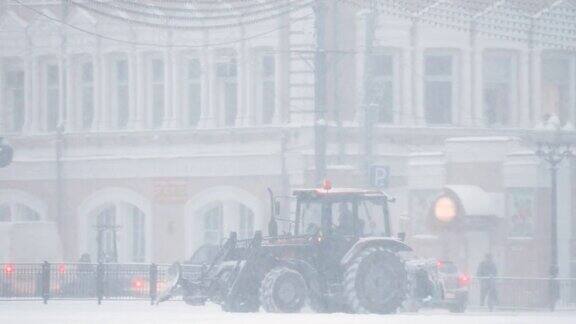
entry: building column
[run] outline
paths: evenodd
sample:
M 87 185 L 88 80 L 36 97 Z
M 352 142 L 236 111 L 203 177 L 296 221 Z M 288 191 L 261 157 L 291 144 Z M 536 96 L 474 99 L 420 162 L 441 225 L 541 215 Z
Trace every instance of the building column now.
M 365 87 L 365 63 L 367 54 L 366 51 L 366 36 L 367 38 L 366 21 L 368 16 L 367 12 L 361 11 L 356 16 L 356 23 L 357 27 L 356 36 L 356 47 L 357 51 L 356 58 L 356 92 L 357 96 L 354 114 L 354 124 L 361 126 L 364 124 L 364 113 L 365 97 L 367 90 Z
M 28 128 L 29 132 L 33 133 L 40 132 L 42 128 L 40 113 L 40 102 L 39 98 L 40 94 L 39 86 L 41 77 L 39 77 L 40 73 L 39 66 L 39 62 L 37 57 L 31 54 L 28 58 L 27 67 L 28 71 L 27 72 L 28 77 L 26 83 L 28 89 L 26 94 L 27 100 L 27 104 L 30 114 L 28 118 L 30 118 Z
M 457 125 L 465 126 L 469 127 L 473 125 L 472 98 L 472 60 L 473 51 L 470 47 L 462 50 L 461 55 L 461 66 L 459 76 L 459 80 L 456 80 L 457 88 L 460 88 L 458 101 L 461 104 L 457 104 L 455 111 L 453 111 L 454 123 Z M 460 105 L 460 109 L 457 108 Z
M 199 124 L 199 128 L 210 128 L 214 126 L 214 117 L 213 113 L 216 99 L 213 95 L 213 87 L 216 87 L 215 81 L 214 60 L 213 56 L 214 54 L 207 45 L 209 42 L 209 36 L 208 32 L 204 32 L 204 41 L 205 45 L 201 51 L 202 79 L 202 100 L 201 114 Z
M 174 63 L 173 56 L 173 48 L 169 48 L 163 51 L 164 71 L 164 112 L 163 117 L 162 128 L 170 129 L 175 127 L 173 100 L 172 99 L 173 97 L 171 92 L 173 87 L 173 71 L 172 67 Z
M 4 84 L 5 68 L 4 70 L 5 65 L 4 61 L 0 56 L 0 133 L 6 133 L 7 131 L 7 125 L 5 116 L 9 115 L 8 114 L 7 107 L 5 103 L 4 95 L 5 91 L 4 92 L 5 87 Z M 28 116 L 25 112 L 25 124 L 28 117 Z
M 79 101 L 74 100 L 78 93 L 78 85 L 74 77 L 74 73 L 78 66 L 74 63 L 76 63 L 71 56 L 67 56 L 64 58 L 65 66 L 65 82 L 66 86 L 65 89 L 66 105 L 65 103 L 66 111 L 66 121 L 65 128 L 67 132 L 74 132 L 82 127 L 81 123 L 83 115 L 82 107 L 74 104 Z
M 67 101 L 67 87 L 66 89 L 67 84 L 66 80 L 67 72 L 68 68 L 67 68 L 69 60 L 64 53 L 61 53 L 58 59 L 58 66 L 59 74 L 58 72 L 59 92 L 59 119 L 56 127 L 60 127 L 64 128 L 67 124 L 67 119 L 72 117 L 67 115 L 67 109 L 66 105 Z M 66 128 L 65 131 L 69 131 Z
M 541 98 L 541 49 L 532 48 L 530 52 L 530 83 L 531 87 L 530 91 L 531 95 L 531 125 L 535 125 L 542 121 L 542 112 L 543 110 Z
M 143 127 L 143 121 L 140 117 L 139 112 L 141 109 L 142 100 L 138 96 L 143 92 L 139 92 L 139 80 L 141 72 L 139 64 L 139 55 L 136 47 L 133 47 L 130 52 L 128 57 L 129 73 L 129 119 L 128 123 L 127 128 L 131 130 L 141 130 Z
M 414 22 L 411 30 L 412 56 L 412 90 L 414 123 L 416 125 L 424 125 L 426 122 L 425 118 L 423 89 L 424 67 L 423 68 L 424 55 L 423 51 L 419 46 L 419 33 L 418 31 L 419 27 L 417 22 Z
M 135 129 L 142 129 L 146 128 L 148 122 L 146 105 L 148 92 L 146 88 L 145 79 L 145 64 L 143 54 L 136 51 L 134 53 L 134 71 L 135 75 L 134 84 L 134 92 L 136 95 L 135 105 L 134 111 L 135 115 L 134 120 L 134 125 Z
M 413 104 L 413 100 L 411 91 L 412 77 L 412 69 L 411 50 L 409 46 L 403 47 L 400 53 L 400 67 L 399 71 L 401 74 L 400 78 L 401 80 L 401 103 L 399 108 L 400 110 L 400 117 L 399 124 L 406 125 L 410 125 L 414 124 L 414 115 L 411 113 Z
M 182 128 L 185 124 L 184 119 L 184 115 L 182 111 L 183 107 L 182 92 L 183 87 L 184 89 L 183 79 L 182 75 L 186 73 L 187 69 L 182 59 L 182 55 L 178 52 L 174 52 L 173 54 L 171 67 L 169 67 L 172 71 L 171 93 L 170 94 L 172 98 L 173 120 L 172 128 Z
M 95 79 L 99 79 L 97 85 L 100 89 L 99 93 L 99 105 L 96 109 L 97 113 L 94 115 L 97 117 L 95 121 L 96 130 L 102 131 L 103 130 L 108 130 L 110 126 L 109 122 L 110 120 L 109 112 L 111 104 L 110 91 L 111 86 L 110 82 L 109 73 L 110 64 L 109 59 L 102 54 L 98 53 L 97 58 L 100 68 L 98 69 L 99 73 L 95 73 Z
M 247 120 L 248 111 L 251 107 L 247 106 L 246 99 L 247 90 L 250 86 L 247 82 L 247 75 L 249 72 L 249 62 L 248 64 L 249 56 L 247 52 L 245 41 L 240 41 L 236 47 L 237 55 L 237 67 L 238 71 L 237 76 L 237 107 L 236 126 L 246 126 L 252 123 L 248 118 Z M 241 38 L 245 38 L 245 32 L 244 28 L 241 28 Z
M 102 72 L 103 68 L 102 59 L 102 55 L 98 49 L 95 54 L 92 55 L 93 67 L 93 81 L 94 91 L 93 95 L 94 105 L 94 119 L 92 125 L 91 130 L 100 129 L 102 122 L 102 113 L 103 99 L 104 97 L 102 93 L 103 89 L 102 87 L 104 83 L 102 80 Z
M 483 61 L 483 50 L 477 47 L 473 47 L 471 54 L 471 70 L 472 74 L 471 78 L 472 82 L 471 95 L 472 100 L 471 105 L 471 125 L 478 127 L 484 125 L 483 118 L 484 114 L 483 109 L 483 88 L 484 90 L 483 81 L 482 69 Z
M 529 128 L 531 124 L 531 105 L 530 82 L 530 52 L 527 50 L 522 50 L 519 55 L 518 72 L 518 98 L 517 120 L 520 127 L 525 128 Z

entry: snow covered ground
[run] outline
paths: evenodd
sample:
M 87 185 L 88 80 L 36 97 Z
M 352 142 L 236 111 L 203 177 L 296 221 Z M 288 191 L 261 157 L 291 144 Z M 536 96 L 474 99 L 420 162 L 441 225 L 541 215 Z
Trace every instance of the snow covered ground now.
M 533 312 L 524 312 L 520 313 L 506 312 L 489 313 L 479 312 L 470 312 L 455 315 L 441 310 L 430 310 L 415 314 L 385 315 L 317 314 L 310 313 L 298 314 L 270 314 L 266 313 L 246 314 L 233 314 L 221 312 L 219 308 L 213 305 L 202 307 L 192 307 L 177 301 L 164 303 L 159 306 L 151 306 L 144 301 L 106 302 L 99 306 L 93 301 L 51 301 L 47 306 L 38 301 L 14 302 L 6 302 L 0 301 L 0 324 L 16 324 L 63 324 L 96 323 L 100 324 L 119 323 L 125 324 L 138 323 L 152 323 L 156 324 L 173 323 L 216 324 L 224 323 L 253 324 L 338 324 L 351 323 L 374 324 L 516 324 L 576 324 L 576 312 L 539 313 Z

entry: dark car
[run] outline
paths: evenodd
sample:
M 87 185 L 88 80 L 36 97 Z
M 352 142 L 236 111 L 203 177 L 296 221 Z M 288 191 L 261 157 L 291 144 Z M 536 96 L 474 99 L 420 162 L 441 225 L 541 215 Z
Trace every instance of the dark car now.
M 464 312 L 467 304 L 469 277 L 459 271 L 456 265 L 450 261 L 439 261 L 428 259 L 414 259 L 406 261 L 406 264 L 409 276 L 410 287 L 407 300 L 404 304 L 404 310 L 409 311 L 417 311 L 421 308 L 445 308 L 452 312 Z

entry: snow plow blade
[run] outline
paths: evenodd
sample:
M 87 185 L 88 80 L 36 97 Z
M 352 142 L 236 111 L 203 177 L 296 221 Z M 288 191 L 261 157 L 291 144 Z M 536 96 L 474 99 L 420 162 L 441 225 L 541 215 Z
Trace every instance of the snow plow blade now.
M 167 276 L 167 282 L 162 291 L 159 291 L 154 304 L 158 304 L 165 301 L 169 300 L 177 291 L 180 285 L 182 278 L 182 267 L 180 263 L 176 262 L 168 269 Z

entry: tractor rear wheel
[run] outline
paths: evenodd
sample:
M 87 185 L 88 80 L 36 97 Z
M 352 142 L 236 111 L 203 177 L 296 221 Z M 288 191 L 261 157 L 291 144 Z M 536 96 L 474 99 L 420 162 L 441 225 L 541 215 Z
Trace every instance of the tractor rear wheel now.
M 351 310 L 356 313 L 376 313 L 383 314 L 395 312 L 400 307 L 406 296 L 407 284 L 407 273 L 403 261 L 396 254 L 381 247 L 377 246 L 367 248 L 356 256 L 348 266 L 345 271 L 344 280 L 344 292 L 347 303 Z
M 305 304 L 307 295 L 307 288 L 306 283 L 302 275 L 296 271 L 286 267 L 276 267 L 267 273 L 262 282 L 260 290 L 260 302 L 262 306 L 267 312 L 286 313 L 292 313 L 299 312 Z

